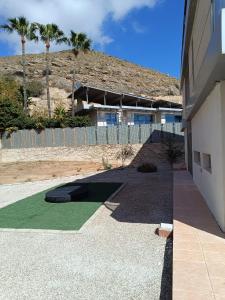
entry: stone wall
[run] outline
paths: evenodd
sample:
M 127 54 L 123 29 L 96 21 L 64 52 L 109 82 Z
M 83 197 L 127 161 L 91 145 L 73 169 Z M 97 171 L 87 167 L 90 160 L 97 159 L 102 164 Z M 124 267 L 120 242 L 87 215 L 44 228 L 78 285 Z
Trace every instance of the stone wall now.
M 83 146 L 74 148 L 64 147 L 36 148 L 10 149 L 0 149 L 0 162 L 4 163 L 15 162 L 38 161 L 79 161 L 102 162 L 102 157 L 108 159 L 109 163 L 114 164 L 118 164 L 120 163 L 116 158 L 118 152 L 121 151 L 122 147 L 121 145 L 99 145 L 95 146 Z M 136 144 L 132 146 L 134 151 L 134 155 L 131 159 L 127 160 L 126 164 L 131 164 L 136 166 L 143 162 L 153 162 L 158 165 L 163 165 L 167 164 L 164 152 L 161 144 Z

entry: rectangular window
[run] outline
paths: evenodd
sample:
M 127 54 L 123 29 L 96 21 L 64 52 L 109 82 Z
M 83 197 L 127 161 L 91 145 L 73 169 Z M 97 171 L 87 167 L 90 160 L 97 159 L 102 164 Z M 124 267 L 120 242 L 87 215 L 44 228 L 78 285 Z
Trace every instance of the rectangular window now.
M 182 116 L 179 115 L 167 114 L 165 116 L 165 122 L 168 123 L 178 123 L 182 122 Z
M 212 171 L 211 156 L 211 155 L 203 153 L 202 158 L 203 164 L 203 168 L 209 172 L 211 173 Z
M 201 165 L 201 157 L 200 152 L 196 151 L 194 151 L 194 162 L 199 165 Z
M 142 114 L 134 114 L 134 124 L 149 124 L 153 122 L 153 117 L 152 115 Z
M 117 125 L 118 121 L 117 123 L 117 114 L 115 113 L 105 113 L 105 121 L 107 124 L 108 125 Z
M 216 31 L 215 30 L 215 0 L 211 0 L 211 16 L 212 28 L 212 32 Z

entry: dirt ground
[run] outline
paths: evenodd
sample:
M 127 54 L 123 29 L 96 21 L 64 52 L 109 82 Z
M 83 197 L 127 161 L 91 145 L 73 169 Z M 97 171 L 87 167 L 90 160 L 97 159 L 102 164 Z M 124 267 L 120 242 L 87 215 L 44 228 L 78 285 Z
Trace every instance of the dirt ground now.
M 8 184 L 20 182 L 36 181 L 61 177 L 77 175 L 83 175 L 100 170 L 102 170 L 102 164 L 98 163 L 83 161 L 85 162 L 57 161 L 40 161 L 38 162 L 32 162 L 10 163 L 6 163 L 0 164 L 0 184 Z

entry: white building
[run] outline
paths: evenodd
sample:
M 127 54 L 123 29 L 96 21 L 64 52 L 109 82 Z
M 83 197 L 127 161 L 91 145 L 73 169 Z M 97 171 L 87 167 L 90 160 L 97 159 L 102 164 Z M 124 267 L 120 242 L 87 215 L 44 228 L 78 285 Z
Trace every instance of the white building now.
M 76 114 L 79 115 L 85 114 L 90 116 L 93 125 L 101 126 L 116 125 L 123 123 L 129 125 L 159 123 L 174 123 L 181 122 L 182 118 L 182 110 L 181 97 L 177 96 L 170 96 L 155 98 L 150 98 L 142 96 L 138 96 L 133 94 L 120 93 L 111 91 L 107 91 L 99 88 L 81 85 L 78 85 L 74 92 L 74 96 L 77 100 L 76 107 Z
M 193 174 L 194 180 L 200 191 L 206 200 L 209 207 L 216 219 L 222 230 L 225 231 L 225 0 L 186 0 L 183 42 L 181 87 L 183 94 L 183 103 L 184 111 L 183 116 L 186 141 L 186 160 L 189 171 Z

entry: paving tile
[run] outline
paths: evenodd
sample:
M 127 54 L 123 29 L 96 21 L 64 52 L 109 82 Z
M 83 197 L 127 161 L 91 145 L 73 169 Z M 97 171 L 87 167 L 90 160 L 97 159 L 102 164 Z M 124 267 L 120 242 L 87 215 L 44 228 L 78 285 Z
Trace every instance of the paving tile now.
M 204 292 L 193 291 L 185 290 L 176 290 L 176 288 L 173 292 L 173 300 L 215 300 L 213 294 L 214 293 Z
M 177 261 L 199 262 L 204 263 L 204 257 L 201 251 L 191 250 L 184 250 L 178 249 L 175 247 L 173 254 Z
M 174 180 L 174 240 L 173 263 L 173 300 L 185 299 L 195 300 L 208 299 L 225 300 L 225 235 L 220 229 L 215 220 L 212 216 L 202 196 L 193 183 L 191 176 L 186 174 L 188 172 L 183 172 L 183 176 L 180 172 L 179 175 L 175 173 Z
M 189 261 L 182 261 L 174 260 L 173 269 L 174 267 L 173 280 L 173 284 L 176 289 L 196 291 L 203 292 L 212 292 L 212 290 L 207 271 L 205 263 L 196 263 Z
M 202 242 L 201 244 L 203 249 L 205 250 L 203 251 L 209 251 L 220 252 L 224 253 L 224 257 L 225 255 L 225 244 L 223 243 L 208 243 Z
M 225 300 L 225 295 L 223 294 L 214 294 L 216 300 Z
M 213 291 L 219 295 L 223 295 L 225 298 L 225 277 L 211 277 L 210 275 L 210 279 L 213 289 Z
M 205 251 L 205 249 L 203 249 L 203 253 L 204 253 L 205 260 L 207 264 L 220 263 L 225 266 L 225 253 L 220 251 Z
M 223 259 L 223 262 L 219 262 L 207 263 L 207 266 L 210 278 L 213 277 L 224 277 L 225 279 L 225 263 Z
M 182 240 L 178 239 L 180 240 L 174 240 L 174 248 L 182 250 L 193 250 L 200 251 L 202 250 L 201 245 L 196 239 L 196 241 L 192 241 Z

